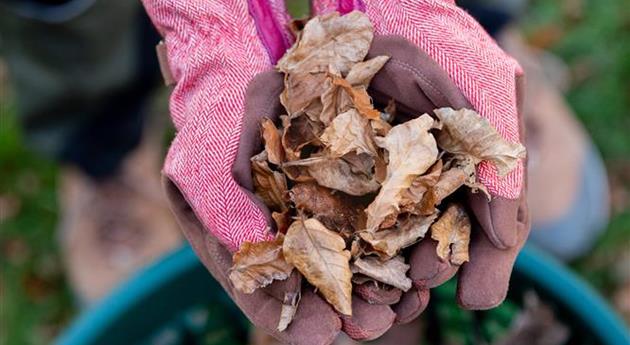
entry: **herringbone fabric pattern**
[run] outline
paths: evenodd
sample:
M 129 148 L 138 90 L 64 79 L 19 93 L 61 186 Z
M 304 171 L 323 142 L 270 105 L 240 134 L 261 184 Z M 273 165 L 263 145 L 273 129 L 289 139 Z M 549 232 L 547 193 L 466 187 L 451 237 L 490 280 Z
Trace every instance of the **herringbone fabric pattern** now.
M 202 223 L 229 248 L 234 250 L 244 241 L 258 241 L 270 238 L 269 229 L 263 214 L 240 188 L 233 178 L 231 171 L 237 152 L 244 112 L 244 98 L 247 85 L 256 74 L 272 68 L 271 60 L 259 37 L 254 20 L 249 14 L 248 2 L 240 0 L 222 0 L 218 1 L 196 0 L 183 1 L 171 0 L 144 0 L 144 4 L 154 23 L 165 38 L 170 66 L 177 82 L 170 99 L 170 112 L 178 132 L 169 150 L 163 173 L 176 184 Z M 279 22 L 287 18 L 282 0 L 269 2 L 274 18 Z

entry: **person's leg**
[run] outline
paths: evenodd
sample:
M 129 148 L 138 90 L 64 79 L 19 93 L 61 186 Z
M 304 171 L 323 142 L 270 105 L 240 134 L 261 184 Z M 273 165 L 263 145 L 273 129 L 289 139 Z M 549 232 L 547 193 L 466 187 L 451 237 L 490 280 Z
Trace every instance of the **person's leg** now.
M 526 88 L 524 102 L 524 113 L 528 136 L 529 178 L 528 195 L 532 225 L 530 241 L 562 260 L 572 260 L 586 253 L 594 244 L 598 236 L 604 229 L 609 217 L 608 183 L 602 159 L 588 136 L 571 111 L 554 80 L 549 76 L 562 75 L 562 71 L 552 71 L 544 68 L 545 56 L 529 48 L 520 38 L 517 32 L 506 28 L 522 14 L 526 4 L 526 0 L 461 0 L 456 2 L 473 15 L 488 32 L 496 38 L 501 46 L 521 63 L 526 75 Z M 552 68 L 558 69 L 557 62 Z
M 150 93 L 158 80 L 159 74 L 154 47 L 158 38 L 139 2 L 124 0 L 58 0 L 0 1 L 0 27 L 2 54 L 9 68 L 9 76 L 16 94 L 20 121 L 24 130 L 27 145 L 44 155 L 63 163 L 60 192 L 61 212 L 60 232 L 69 279 L 81 299 L 90 302 L 101 296 L 138 267 L 179 243 L 179 235 L 162 198 L 159 180 L 160 146 L 139 145 Z
M 516 32 L 506 32 L 501 38 L 501 42 L 507 51 L 520 61 L 526 73 L 527 81 L 524 111 L 528 133 L 529 173 L 529 192 L 530 210 L 532 217 L 532 231 L 529 239 L 543 249 L 563 260 L 572 260 L 588 252 L 604 229 L 609 219 L 609 188 L 605 169 L 602 158 L 586 132 L 578 121 L 556 85 L 550 81 L 542 64 L 541 53 L 527 47 Z

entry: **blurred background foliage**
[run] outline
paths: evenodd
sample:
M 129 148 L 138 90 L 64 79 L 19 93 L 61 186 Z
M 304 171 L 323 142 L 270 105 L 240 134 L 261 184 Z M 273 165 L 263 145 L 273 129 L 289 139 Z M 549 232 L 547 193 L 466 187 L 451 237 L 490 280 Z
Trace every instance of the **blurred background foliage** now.
M 592 284 L 630 321 L 630 64 L 630 13 L 627 2 L 619 0 L 568 0 L 554 1 L 538 0 L 532 2 L 520 24 L 529 43 L 534 46 L 551 52 L 566 62 L 570 80 L 567 90 L 567 99 L 591 135 L 605 158 L 611 183 L 613 212 L 612 219 L 605 234 L 600 239 L 592 252 L 570 265 Z M 0 61 L 0 344 L 12 345 L 25 344 L 46 344 L 69 322 L 78 309 L 64 280 L 56 230 L 57 215 L 56 186 L 57 166 L 34 155 L 25 148 L 18 125 L 14 119 L 15 110 L 8 84 L 7 72 Z M 305 13 L 299 2 L 290 1 L 289 6 L 293 14 Z

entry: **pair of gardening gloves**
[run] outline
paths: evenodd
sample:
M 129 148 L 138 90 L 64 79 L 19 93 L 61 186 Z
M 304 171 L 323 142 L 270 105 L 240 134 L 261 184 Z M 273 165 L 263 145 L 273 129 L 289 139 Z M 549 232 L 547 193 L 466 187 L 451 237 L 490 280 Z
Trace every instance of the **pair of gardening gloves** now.
M 270 333 L 285 343 L 321 345 L 331 343 L 341 331 L 357 340 L 373 339 L 385 333 L 393 324 L 411 322 L 427 307 L 431 289 L 458 275 L 457 301 L 465 309 L 486 309 L 499 305 L 505 298 L 514 261 L 529 233 L 529 218 L 526 204 L 525 167 L 523 162 L 507 176 L 500 179 L 494 166 L 483 162 L 478 168 L 478 178 L 493 196 L 490 202 L 482 193 L 468 194 L 468 203 L 475 216 L 470 247 L 470 262 L 457 266 L 440 260 L 436 254 L 436 242 L 428 238 L 420 242 L 411 250 L 409 275 L 415 286 L 405 294 L 376 288 L 354 292 L 352 317 L 339 315 L 312 289 L 304 287 L 300 304 L 292 324 L 283 332 L 276 331 L 285 291 L 293 291 L 300 280 L 293 276 L 247 295 L 235 290 L 228 280 L 228 271 L 232 264 L 232 254 L 245 241 L 259 241 L 273 238 L 269 210 L 254 196 L 249 158 L 261 148 L 259 125 L 262 116 L 277 118 L 282 112 L 279 96 L 283 88 L 283 77 L 273 66 L 295 40 L 288 28 L 290 19 L 281 0 L 142 0 L 150 16 L 164 38 L 171 77 L 176 82 L 170 101 L 170 110 L 177 132 L 164 165 L 164 182 L 173 209 L 185 235 L 201 260 L 254 325 Z M 522 142 L 524 126 L 521 121 L 520 107 L 522 72 L 517 63 L 503 52 L 474 19 L 449 0 L 313 0 L 312 5 L 313 16 L 337 11 L 342 14 L 357 10 L 365 12 L 374 26 L 375 36 L 368 58 L 387 54 L 391 59 L 371 82 L 370 93 L 380 103 L 395 98 L 399 111 L 419 116 L 441 107 L 472 108 L 488 120 L 507 141 Z

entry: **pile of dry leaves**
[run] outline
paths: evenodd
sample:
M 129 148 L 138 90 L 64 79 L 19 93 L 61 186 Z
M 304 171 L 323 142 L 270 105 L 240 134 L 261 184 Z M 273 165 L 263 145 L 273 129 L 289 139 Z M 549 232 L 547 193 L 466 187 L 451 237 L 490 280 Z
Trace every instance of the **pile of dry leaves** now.
M 471 225 L 465 208 L 453 198 L 445 199 L 463 185 L 485 193 L 484 187 L 476 181 L 475 165 L 484 160 L 492 161 L 502 176 L 510 171 L 526 153 L 522 145 L 505 142 L 492 126 L 472 110 L 434 109 L 435 117 L 425 114 L 398 124 L 394 99 L 382 110 L 375 109 L 367 90 L 371 79 L 387 62 L 390 57 L 382 56 L 364 61 L 373 37 L 372 25 L 363 13 L 353 12 L 344 16 L 333 14 L 314 18 L 306 24 L 296 43 L 276 65 L 285 75 L 285 88 L 280 97 L 288 115 L 280 116 L 280 124 L 267 119 L 261 123 L 265 149 L 251 159 L 256 194 L 271 210 L 278 231 L 276 240 L 258 243 L 245 243 L 235 255 L 230 279 L 237 290 L 250 293 L 277 280 L 287 279 L 295 267 L 340 314 L 351 315 L 352 284 L 374 282 L 407 291 L 412 285 L 401 250 L 418 242 L 430 231 L 432 239 L 438 241 L 437 256 L 458 266 L 467 261 Z M 290 322 L 299 302 L 299 290 L 286 296 L 279 329 L 284 330 Z

